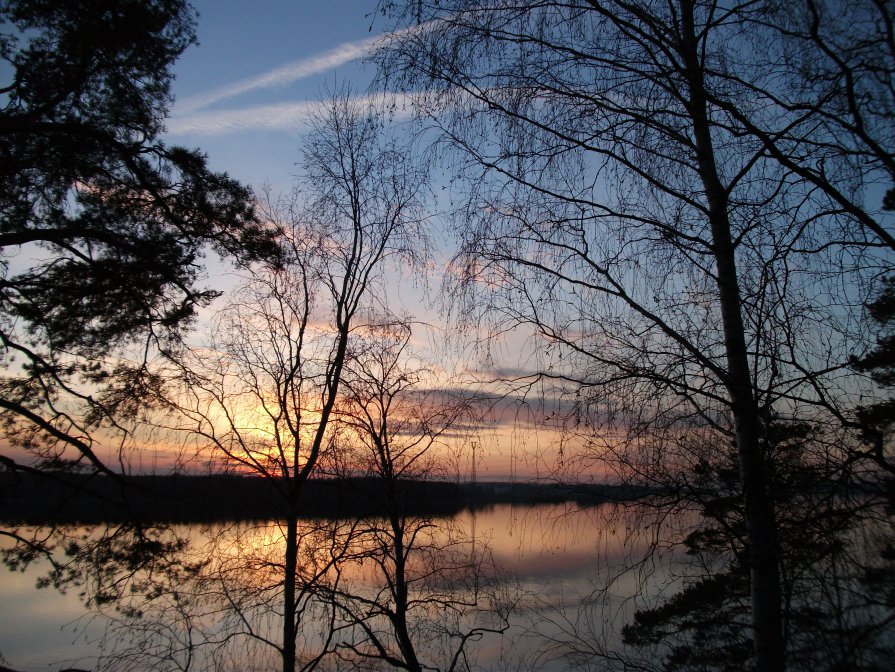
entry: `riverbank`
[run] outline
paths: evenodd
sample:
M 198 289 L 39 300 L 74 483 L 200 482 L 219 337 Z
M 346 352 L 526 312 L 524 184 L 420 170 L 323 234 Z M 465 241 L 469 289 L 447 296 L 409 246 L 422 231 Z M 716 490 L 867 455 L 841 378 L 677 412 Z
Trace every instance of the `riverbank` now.
M 163 522 L 196 522 L 222 520 L 254 520 L 273 519 L 283 515 L 285 481 L 233 475 L 193 475 L 135 476 L 120 480 L 103 475 L 7 473 L 0 474 L 0 519 L 8 523 L 43 524 L 95 523 L 140 520 Z M 439 480 L 414 481 L 409 480 L 396 483 L 404 512 L 418 515 L 451 516 L 465 509 L 476 510 L 499 504 L 536 505 L 568 502 L 586 506 L 612 501 L 629 501 L 647 494 L 644 489 L 608 484 L 532 483 L 461 483 Z M 319 479 L 305 483 L 299 503 L 300 515 L 307 518 L 330 518 L 376 516 L 385 510 L 385 482 L 376 478 Z

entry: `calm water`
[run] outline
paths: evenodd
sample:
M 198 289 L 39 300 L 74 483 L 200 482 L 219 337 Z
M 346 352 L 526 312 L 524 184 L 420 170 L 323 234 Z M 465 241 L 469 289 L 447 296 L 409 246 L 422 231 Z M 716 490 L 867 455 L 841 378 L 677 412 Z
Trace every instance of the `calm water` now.
M 676 585 L 672 552 L 656 547 L 657 531 L 643 511 L 607 506 L 581 509 L 563 505 L 520 507 L 506 505 L 475 513 L 467 512 L 422 531 L 420 538 L 440 552 L 415 559 L 415 572 L 426 562 L 446 562 L 448 555 L 462 566 L 464 557 L 475 558 L 487 575 L 491 595 L 514 605 L 506 635 L 486 635 L 470 649 L 471 659 L 482 669 L 520 669 L 567 670 L 567 653 L 599 642 L 612 644 L 615 633 L 637 609 Z M 282 538 L 276 523 L 185 527 L 178 530 L 193 540 L 195 557 L 215 557 L 204 584 L 190 588 L 193 594 L 202 593 L 202 599 L 186 605 L 181 599 L 158 601 L 139 623 L 164 627 L 167 646 L 183 639 L 185 624 L 189 625 L 192 644 L 205 645 L 213 633 L 229 632 L 240 625 L 220 608 L 222 597 L 240 605 L 251 596 L 253 606 L 241 606 L 243 620 L 253 620 L 254 632 L 277 637 L 275 562 Z M 0 572 L 0 650 L 7 665 L 24 672 L 42 672 L 59 669 L 61 663 L 92 670 L 103 651 L 122 657 L 158 646 L 159 631 L 152 642 L 134 636 L 133 622 L 113 620 L 121 617 L 111 608 L 105 616 L 85 609 L 75 590 L 63 596 L 53 589 L 35 589 L 35 582 L 45 569 L 38 565 L 23 573 Z M 346 562 L 339 580 L 355 595 L 374 595 L 380 586 L 374 562 L 361 560 Z M 455 596 L 467 589 L 445 572 L 444 578 L 426 588 Z M 276 662 L 262 646 L 250 655 L 254 667 L 261 669 Z M 301 645 L 311 652 L 319 641 L 311 629 Z M 464 617 L 470 623 L 493 616 L 468 613 Z M 207 660 L 189 659 L 190 669 L 202 669 Z M 130 669 L 154 667 L 144 661 L 126 665 Z M 116 638 L 123 631 L 130 639 Z M 175 656 L 182 667 L 186 659 Z

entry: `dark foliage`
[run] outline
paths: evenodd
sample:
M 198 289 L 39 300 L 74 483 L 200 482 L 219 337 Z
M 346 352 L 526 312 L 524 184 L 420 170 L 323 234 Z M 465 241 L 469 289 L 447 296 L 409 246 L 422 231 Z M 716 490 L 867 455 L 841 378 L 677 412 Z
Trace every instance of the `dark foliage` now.
M 854 529 L 860 506 L 873 507 L 866 490 L 838 481 L 838 471 L 812 457 L 824 453 L 823 434 L 809 423 L 774 419 L 768 423 L 763 450 L 769 463 L 779 545 L 788 669 L 877 670 L 890 655 L 887 630 L 891 606 L 891 588 L 883 577 L 891 574 L 884 557 L 880 562 L 873 547 L 860 546 Z M 734 486 L 729 460 L 698 464 L 694 478 L 704 518 L 702 525 L 688 535 L 682 544 L 701 572 L 685 583 L 681 590 L 659 606 L 637 612 L 633 622 L 623 629 L 624 642 L 635 647 L 656 647 L 663 652 L 658 668 L 669 672 L 687 670 L 755 670 L 749 621 L 749 559 L 745 545 L 746 532 L 739 498 L 727 495 Z
M 878 339 L 876 348 L 864 356 L 853 360 L 853 366 L 859 371 L 869 373 L 875 382 L 885 388 L 892 388 L 895 384 L 895 334 L 892 327 L 895 322 L 895 276 L 885 277 L 883 287 L 876 299 L 867 306 L 870 317 L 875 321 L 882 331 Z M 872 404 L 858 408 L 858 419 L 862 426 L 864 439 L 871 447 L 870 456 L 879 465 L 891 473 L 895 473 L 895 465 L 886 449 L 886 442 L 895 421 L 895 399 L 891 398 Z
M 215 291 L 199 287 L 202 252 L 210 243 L 218 252 L 246 259 L 276 253 L 272 239 L 254 217 L 250 191 L 224 174 L 211 172 L 199 152 L 164 145 L 159 139 L 170 103 L 171 63 L 195 40 L 193 11 L 183 0 L 10 0 L 0 3 L 0 57 L 11 77 L 0 84 L 0 341 L 5 374 L 0 382 L 0 408 L 3 430 L 15 443 L 55 466 L 89 461 L 93 468 L 106 468 L 95 455 L 92 435 L 99 426 L 116 426 L 116 418 L 140 411 L 144 389 L 154 383 L 141 364 L 153 351 L 175 348 L 196 310 L 217 296 Z M 136 343 L 140 346 L 128 364 L 109 355 Z

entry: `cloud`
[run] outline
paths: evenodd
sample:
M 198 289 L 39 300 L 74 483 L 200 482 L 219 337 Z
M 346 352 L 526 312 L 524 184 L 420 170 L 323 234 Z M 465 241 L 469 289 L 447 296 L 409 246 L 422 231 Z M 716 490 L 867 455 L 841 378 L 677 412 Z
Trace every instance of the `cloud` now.
M 218 111 L 176 114 L 168 119 L 167 132 L 171 135 L 222 135 L 261 130 L 272 130 L 298 132 L 306 129 L 309 121 L 330 105 L 328 101 L 309 101 L 305 100 Z M 390 109 L 394 119 L 405 119 L 411 116 L 411 100 L 406 94 L 377 94 L 355 98 L 356 103 L 363 107 L 372 107 L 384 105 Z
M 363 40 L 344 43 L 328 51 L 281 66 L 265 73 L 231 83 L 205 93 L 192 96 L 179 100 L 175 109 L 179 114 L 189 114 L 202 109 L 216 102 L 237 96 L 250 91 L 284 86 L 304 78 L 325 72 L 344 64 L 368 56 L 382 36 L 375 36 Z
M 171 135 L 222 135 L 257 130 L 300 131 L 321 107 L 324 103 L 302 100 L 232 109 L 206 110 L 208 106 L 255 90 L 282 87 L 304 78 L 323 73 L 344 64 L 370 56 L 376 51 L 405 36 L 433 30 L 443 24 L 441 19 L 360 40 L 343 43 L 332 49 L 276 68 L 267 72 L 231 83 L 205 93 L 190 96 L 177 100 L 166 128 Z M 391 107 L 391 113 L 396 120 L 411 117 L 410 110 L 416 99 L 426 94 L 421 92 L 416 94 L 381 94 L 359 98 L 360 104 L 383 104 Z
M 308 101 L 299 101 L 215 112 L 207 112 L 172 116 L 167 122 L 167 133 L 174 135 L 221 135 L 250 130 L 274 129 L 279 130 L 298 130 L 312 115 L 319 103 Z
M 208 92 L 179 99 L 176 103 L 175 113 L 186 116 L 203 109 L 217 102 L 251 91 L 285 86 L 301 79 L 326 72 L 350 62 L 368 57 L 375 51 L 405 36 L 433 30 L 442 24 L 443 20 L 435 20 L 419 25 L 415 25 L 379 35 L 373 36 L 360 40 L 343 43 L 327 51 L 292 62 L 264 73 L 228 84 Z

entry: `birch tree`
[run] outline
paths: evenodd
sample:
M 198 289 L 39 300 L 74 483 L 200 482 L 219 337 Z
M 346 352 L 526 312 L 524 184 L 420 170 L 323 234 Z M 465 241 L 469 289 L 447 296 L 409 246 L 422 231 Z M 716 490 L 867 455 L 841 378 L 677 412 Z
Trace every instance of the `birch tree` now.
M 348 449 L 346 462 L 354 474 L 368 478 L 373 488 L 368 501 L 375 514 L 357 523 L 354 563 L 370 569 L 366 580 L 346 583 L 331 592 L 331 598 L 340 616 L 340 640 L 334 651 L 340 660 L 339 669 L 366 669 L 375 660 L 409 672 L 466 670 L 474 645 L 488 635 L 498 636 L 508 630 L 513 599 L 519 599 L 503 589 L 499 568 L 495 567 L 486 542 L 477 543 L 447 517 L 428 514 L 413 500 L 427 491 L 439 477 L 444 478 L 453 453 L 459 450 L 463 425 L 474 422 L 474 395 L 426 386 L 438 379 L 410 352 L 411 327 L 403 321 L 368 331 L 351 362 L 347 365 L 346 391 L 339 419 L 339 442 Z
M 182 391 L 174 398 L 173 412 L 181 417 L 179 429 L 191 433 L 220 466 L 267 479 L 278 493 L 274 504 L 283 538 L 278 582 L 281 593 L 281 637 L 267 642 L 279 652 L 284 672 L 294 670 L 297 664 L 296 640 L 304 626 L 300 619 L 315 581 L 322 579 L 339 553 L 325 555 L 326 545 L 311 550 L 325 554 L 306 567 L 299 566 L 308 546 L 299 543 L 302 494 L 306 483 L 316 471 L 322 455 L 332 448 L 330 424 L 339 399 L 356 332 L 388 312 L 385 274 L 388 268 L 412 269 L 423 259 L 425 234 L 422 207 L 427 178 L 383 132 L 383 119 L 344 92 L 325 104 L 303 146 L 301 187 L 292 200 L 267 210 L 280 229 L 283 254 L 276 262 L 255 271 L 218 318 L 215 341 L 183 370 Z M 313 667 L 326 651 L 326 636 L 315 654 L 303 657 L 302 668 Z
M 736 477 L 729 485 L 739 499 L 749 580 L 752 641 L 759 670 L 785 669 L 786 627 L 771 434 L 776 421 L 811 421 L 830 433 L 813 457 L 843 471 L 850 463 L 856 392 L 867 388 L 848 371 L 849 356 L 868 345 L 861 328 L 861 300 L 890 265 L 890 220 L 876 204 L 892 179 L 892 23 L 888 3 L 805 3 L 575 0 L 571 2 L 381 2 L 382 9 L 402 27 L 378 54 L 384 85 L 413 93 L 421 116 L 438 132 L 443 156 L 450 157 L 458 188 L 458 312 L 504 328 L 516 324 L 543 336 L 550 354 L 530 379 L 552 380 L 578 402 L 571 424 L 583 425 L 596 459 L 618 465 L 622 476 L 690 488 L 701 469 L 726 474 L 732 445 Z

